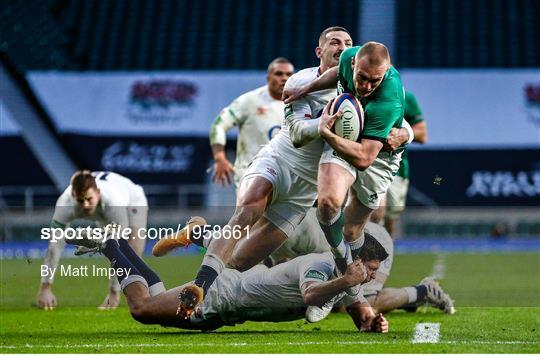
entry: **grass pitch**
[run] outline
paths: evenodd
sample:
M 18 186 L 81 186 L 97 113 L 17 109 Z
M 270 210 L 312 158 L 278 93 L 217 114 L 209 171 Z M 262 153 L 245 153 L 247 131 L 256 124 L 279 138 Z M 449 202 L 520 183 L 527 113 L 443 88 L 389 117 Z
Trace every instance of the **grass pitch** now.
M 39 282 L 39 267 L 42 261 L 0 260 L 0 353 L 208 353 L 422 353 L 540 353 L 540 253 L 505 253 L 501 254 L 444 254 L 440 255 L 414 254 L 396 256 L 389 286 L 399 287 L 413 284 L 432 272 L 434 265 L 443 276 L 441 284 L 456 301 L 457 313 L 450 317 L 435 309 L 422 307 L 417 313 L 395 312 L 387 315 L 391 330 L 387 335 L 358 333 L 348 315 L 334 314 L 318 324 L 307 324 L 300 320 L 286 323 L 247 323 L 234 327 L 224 327 L 213 333 L 205 333 L 153 326 L 142 325 L 132 320 L 123 300 L 122 307 L 114 311 L 100 311 L 95 308 L 103 299 L 107 286 L 107 280 L 90 277 L 58 277 L 53 287 L 59 303 L 57 310 L 47 312 L 36 309 L 33 305 Z M 148 262 L 160 275 L 168 287 L 175 286 L 193 277 L 202 256 L 183 256 L 162 258 L 147 258 Z M 440 339 L 438 343 L 412 343 L 416 325 L 423 322 L 440 323 Z M 61 264 L 77 266 L 84 264 L 108 265 L 103 258 L 62 259 Z

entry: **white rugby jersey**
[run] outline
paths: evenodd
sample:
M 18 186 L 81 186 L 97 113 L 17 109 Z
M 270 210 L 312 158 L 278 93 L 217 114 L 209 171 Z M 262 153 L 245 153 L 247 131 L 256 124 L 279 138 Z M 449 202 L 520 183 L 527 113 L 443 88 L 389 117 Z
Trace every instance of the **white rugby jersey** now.
M 209 290 L 202 307 L 203 315 L 207 318 L 217 314 L 228 324 L 239 323 L 248 320 L 267 320 L 274 321 L 291 320 L 303 315 L 301 309 L 306 306 L 303 301 L 301 293 L 302 284 L 309 281 L 322 282 L 335 278 L 334 270 L 335 266 L 331 252 L 322 254 L 312 254 L 301 256 L 289 261 L 270 268 L 258 265 L 243 273 L 228 268 L 222 272 Z M 347 306 L 357 302 L 365 302 L 361 292 L 355 297 L 348 297 L 344 291 L 334 298 L 335 302 L 342 299 Z
M 244 173 L 246 168 L 260 150 L 262 146 L 266 145 L 275 134 L 280 130 L 283 119 L 284 105 L 282 101 L 274 99 L 269 93 L 267 85 L 241 95 L 236 99 L 227 107 L 223 109 L 212 125 L 210 133 L 210 140 L 211 144 L 226 145 L 226 132 L 237 125 L 239 131 L 237 143 L 236 161 L 234 165 L 235 169 L 235 180 L 237 183 Z
M 285 161 L 290 162 L 291 169 L 294 173 L 313 184 L 317 184 L 317 176 L 319 161 L 323 151 L 324 141 L 319 137 L 316 138 L 299 148 L 295 148 L 290 136 L 290 127 L 299 121 L 315 119 L 322 114 L 322 111 L 329 100 L 336 96 L 336 89 L 329 89 L 311 93 L 306 96 L 287 105 L 285 112 L 285 120 L 281 130 L 270 143 L 273 150 L 279 154 Z M 318 67 L 313 67 L 302 70 L 290 77 L 285 85 L 285 89 L 301 87 L 313 81 L 319 76 Z
M 76 219 L 83 218 L 97 221 L 103 226 L 113 222 L 125 227 L 129 226 L 127 211 L 127 207 L 147 206 L 147 203 L 141 199 L 142 187 L 134 183 L 129 179 L 116 173 L 96 171 L 91 173 L 96 179 L 96 184 L 100 191 L 101 200 L 92 216 L 85 216 L 82 209 L 77 203 L 76 199 L 72 196 L 72 185 L 68 186 L 57 201 L 53 218 L 53 221 L 66 225 Z

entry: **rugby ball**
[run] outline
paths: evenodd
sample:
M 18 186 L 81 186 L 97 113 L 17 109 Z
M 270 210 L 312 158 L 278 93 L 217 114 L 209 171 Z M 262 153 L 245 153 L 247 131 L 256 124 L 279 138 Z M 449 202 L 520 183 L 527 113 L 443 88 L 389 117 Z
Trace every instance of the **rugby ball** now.
M 359 141 L 361 131 L 362 132 L 364 120 L 364 113 L 360 102 L 355 96 L 349 93 L 343 93 L 335 98 L 330 108 L 331 116 L 341 110 L 342 116 L 335 121 L 333 131 L 339 136 L 346 139 L 354 141 Z

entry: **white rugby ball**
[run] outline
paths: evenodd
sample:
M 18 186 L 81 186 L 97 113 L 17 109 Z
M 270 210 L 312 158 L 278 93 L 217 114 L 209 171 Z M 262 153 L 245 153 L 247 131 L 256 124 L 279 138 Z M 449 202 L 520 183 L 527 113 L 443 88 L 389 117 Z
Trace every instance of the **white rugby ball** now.
M 354 141 L 358 141 L 363 128 L 364 118 L 364 114 L 361 103 L 359 101 L 355 96 L 349 93 L 343 93 L 335 98 L 330 108 L 330 112 L 332 115 L 341 110 L 342 116 L 335 121 L 333 129 L 337 135 L 343 138 Z

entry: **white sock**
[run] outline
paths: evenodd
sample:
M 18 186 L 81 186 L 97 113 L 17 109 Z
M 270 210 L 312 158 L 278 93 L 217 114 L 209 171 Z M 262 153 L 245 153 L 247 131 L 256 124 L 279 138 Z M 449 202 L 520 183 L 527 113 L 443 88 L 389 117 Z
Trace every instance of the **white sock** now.
M 417 301 L 418 296 L 416 287 L 404 287 L 405 291 L 407 292 L 408 298 L 408 303 L 412 303 Z
M 148 288 L 148 286 L 147 282 L 143 277 L 139 275 L 134 274 L 132 275 L 127 276 L 129 277 L 124 278 L 120 284 L 122 291 L 124 291 L 127 286 L 133 283 L 138 282 L 139 282 L 145 285 L 146 288 Z
M 159 282 L 154 284 L 149 287 L 149 292 L 150 296 L 155 296 L 165 292 L 166 290 L 164 286 L 163 282 Z
M 355 255 L 355 251 L 357 251 L 361 249 L 364 243 L 364 234 L 362 231 L 362 234 L 355 240 L 351 242 L 349 242 L 349 244 L 353 253 L 353 255 Z

